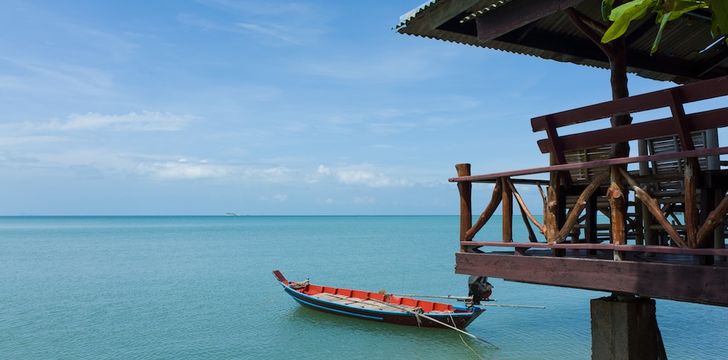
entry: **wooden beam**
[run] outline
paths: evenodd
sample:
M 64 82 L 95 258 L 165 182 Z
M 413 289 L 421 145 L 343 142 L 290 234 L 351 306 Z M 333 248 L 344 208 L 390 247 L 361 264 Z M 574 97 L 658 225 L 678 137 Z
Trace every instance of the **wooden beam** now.
M 621 245 L 625 244 L 626 240 L 625 217 L 626 219 L 626 200 L 627 194 L 622 183 L 622 176 L 619 170 L 624 170 L 619 166 L 612 166 L 610 169 L 610 185 L 607 191 L 607 196 L 610 206 L 610 219 L 612 244 Z M 621 253 L 615 251 L 614 260 L 622 260 Z
M 690 132 L 692 131 L 686 118 L 680 88 L 673 88 L 668 93 L 668 103 L 671 110 L 674 130 L 680 139 L 681 143 L 681 148 L 684 150 L 693 150 L 695 149 Z
M 512 242 L 513 238 L 512 234 L 513 226 L 512 222 L 513 220 L 513 195 L 510 187 L 505 184 L 508 181 L 506 177 L 501 179 L 502 187 L 501 185 L 502 193 L 501 206 L 502 212 L 502 240 L 505 242 Z
M 482 41 L 487 41 L 492 40 L 528 24 L 541 19 L 552 14 L 577 5 L 584 0 L 541 0 L 537 1 L 527 0 L 512 0 L 511 2 L 488 12 L 476 18 L 477 34 L 478 39 Z
M 625 157 L 597 160 L 587 162 L 571 163 L 526 169 L 464 177 L 449 178 L 449 182 L 477 182 L 490 181 L 495 178 L 537 174 L 542 173 L 604 167 L 615 165 L 620 165 L 648 161 L 653 161 L 670 160 L 726 154 L 728 153 L 728 147 L 722 147 L 718 148 L 703 148 L 690 151 L 683 151 L 631 157 Z
M 708 256 L 712 255 L 721 256 L 728 256 L 728 249 L 722 248 L 682 248 L 669 246 L 643 245 L 618 245 L 607 243 L 599 243 L 595 244 L 583 243 L 571 243 L 549 244 L 540 242 L 536 243 L 530 242 L 517 242 L 507 243 L 491 241 L 469 241 L 467 242 L 462 242 L 462 246 L 470 248 L 485 247 L 492 247 L 522 249 L 552 249 L 575 250 L 589 250 L 610 251 L 637 252 L 667 254 L 693 256 Z
M 562 151 L 566 151 L 590 148 L 608 144 L 654 137 L 666 136 L 676 134 L 673 118 L 670 117 L 623 126 L 589 131 L 568 135 L 559 136 L 559 144 Z M 728 126 L 728 108 L 723 108 L 690 114 L 685 116 L 685 122 L 689 125 L 690 131 L 694 131 L 719 128 Z M 537 143 L 542 154 L 551 152 L 551 139 L 539 139 Z
M 466 235 L 472 226 L 472 205 L 471 201 L 472 185 L 470 182 L 457 183 L 460 196 L 460 237 L 461 241 L 468 240 Z M 465 176 L 469 176 L 471 172 L 471 165 L 466 163 L 464 163 L 455 165 L 457 173 L 459 177 Z
M 687 242 L 690 247 L 697 247 L 697 240 L 696 238 L 699 225 L 699 217 L 697 195 L 697 176 L 700 170 L 698 161 L 694 158 L 686 159 L 684 178 L 684 212 L 685 222 L 687 229 Z
M 556 127 L 552 123 L 547 116 L 546 121 L 546 132 L 548 137 L 549 147 L 549 151 L 553 156 L 553 158 L 556 162 L 556 164 L 566 164 L 565 156 L 563 150 L 561 146 L 560 139 Z M 554 165 L 553 163 L 550 165 Z
M 558 235 L 559 227 L 557 216 L 559 196 L 560 180 L 560 172 L 552 172 L 550 175 L 551 179 L 547 191 L 547 202 L 545 207 L 544 220 L 545 234 L 546 238 L 549 243 L 555 243 Z
M 542 56 L 562 61 L 577 58 L 588 65 L 609 68 L 609 62 L 605 54 L 585 37 L 574 36 L 568 37 L 561 33 L 538 29 L 534 29 L 521 42 L 517 42 L 518 32 L 509 33 L 493 40 L 497 47 L 513 46 L 519 49 L 524 47 L 552 53 Z M 644 70 L 670 75 L 682 80 L 688 79 L 697 80 L 696 71 L 690 67 L 691 64 L 676 58 L 658 54 L 650 57 L 649 52 L 628 51 L 627 58 L 628 71 L 633 72 Z M 478 41 L 476 38 L 471 40 Z
M 531 118 L 533 132 L 546 130 L 548 116 L 555 127 L 559 127 L 605 118 L 618 113 L 630 113 L 660 108 L 669 106 L 666 97 L 673 88 L 657 91 L 604 102 L 583 107 L 542 116 Z M 728 95 L 728 76 L 679 86 L 682 103 L 688 103 Z
M 512 281 L 592 290 L 633 294 L 649 297 L 717 305 L 728 306 L 728 292 L 725 287 L 728 282 L 728 267 L 671 264 L 651 262 L 613 261 L 563 257 L 531 256 L 521 256 L 497 254 L 460 253 L 456 255 L 456 273 L 501 278 Z

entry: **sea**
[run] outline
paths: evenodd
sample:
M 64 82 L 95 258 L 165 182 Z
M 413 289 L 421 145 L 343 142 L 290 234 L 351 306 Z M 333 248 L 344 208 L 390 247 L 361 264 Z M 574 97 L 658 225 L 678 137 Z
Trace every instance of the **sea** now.
M 467 329 L 491 345 L 469 339 L 449 330 L 400 326 L 334 315 L 302 307 L 285 293 L 270 272 L 279 268 L 290 280 L 309 280 L 313 283 L 399 293 L 466 295 L 466 276 L 454 274 L 454 254 L 457 249 L 459 219 L 454 216 L 147 216 L 135 217 L 0 217 L 0 359 L 463 359 L 590 359 L 589 299 L 608 295 L 596 292 L 525 284 L 493 279 L 495 303 L 546 306 L 542 309 L 491 307 Z M 666 301 L 658 301 L 657 314 L 669 359 L 728 359 L 728 308 Z M 492 239 L 499 237 L 499 220 L 494 218 L 479 236 Z M 525 239 L 524 229 L 515 228 L 515 237 Z

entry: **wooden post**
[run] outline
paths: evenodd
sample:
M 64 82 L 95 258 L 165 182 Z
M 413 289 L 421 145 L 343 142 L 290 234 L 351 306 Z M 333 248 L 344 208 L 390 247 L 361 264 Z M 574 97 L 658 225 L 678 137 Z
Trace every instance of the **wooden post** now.
M 721 249 L 725 248 L 725 222 L 721 222 L 714 230 L 714 248 Z M 715 191 L 715 196 L 714 198 L 715 202 L 722 201 L 725 194 L 725 189 L 719 189 Z M 717 262 L 725 261 L 727 257 L 721 256 L 717 256 L 713 259 Z
M 636 245 L 644 245 L 644 224 L 642 219 L 643 215 L 643 207 L 641 202 L 635 195 L 634 201 L 635 219 L 634 223 L 635 231 L 635 241 Z
M 502 238 L 503 242 L 512 242 L 512 230 L 513 208 L 513 196 L 511 187 L 506 185 L 502 187 Z M 502 184 L 506 184 L 510 180 L 507 178 L 502 178 L 501 180 Z
M 551 172 L 549 184 L 547 191 L 547 203 L 545 208 L 544 219 L 545 234 L 548 244 L 555 244 L 559 230 L 556 218 L 556 214 L 558 206 L 559 172 Z
M 460 241 L 465 241 L 467 232 L 472 226 L 472 205 L 471 201 L 472 189 L 472 182 L 459 182 L 457 186 L 460 194 Z M 458 177 L 471 176 L 471 165 L 467 163 L 455 165 Z M 462 252 L 464 249 L 460 248 Z
M 586 212 L 585 227 L 585 238 L 587 243 L 598 243 L 597 234 L 597 215 L 598 211 L 597 204 L 597 194 L 595 193 L 590 196 L 588 200 L 585 208 Z M 588 255 L 596 255 L 596 250 L 588 250 Z
M 626 206 L 626 199 L 624 188 L 622 184 L 622 177 L 618 166 L 612 166 L 610 169 L 610 186 L 607 192 L 610 206 L 611 232 L 612 244 L 621 245 L 625 244 L 625 228 Z M 614 260 L 622 260 L 622 252 L 614 251 Z
M 649 204 L 641 198 L 640 201 L 642 208 L 643 226 L 644 230 L 645 244 L 648 245 L 658 245 L 658 233 L 652 227 L 655 222 L 655 219 L 651 212 L 649 208 L 650 204 Z M 638 198 L 636 192 L 634 197 Z
M 699 219 L 696 189 L 696 172 L 699 171 L 699 166 L 697 160 L 694 158 L 686 159 L 686 162 L 684 184 L 685 200 L 684 204 L 685 212 L 685 221 L 687 229 L 687 240 L 688 246 L 693 248 L 697 246 L 697 241 L 696 237 L 698 229 Z

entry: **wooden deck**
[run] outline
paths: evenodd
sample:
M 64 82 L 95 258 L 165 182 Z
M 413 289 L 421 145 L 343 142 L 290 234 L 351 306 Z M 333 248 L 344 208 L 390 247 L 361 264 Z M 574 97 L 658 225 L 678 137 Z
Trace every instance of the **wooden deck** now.
M 715 102 L 717 108 L 686 114 L 685 105 L 692 102 L 719 98 L 728 95 L 728 76 L 532 118 L 533 132 L 545 132 L 546 137 L 537 143 L 539 150 L 550 155 L 550 166 L 475 175 L 470 174 L 470 164 L 456 164 L 457 176 L 449 180 L 457 184 L 460 196 L 460 249 L 456 256 L 456 273 L 494 277 L 519 282 L 585 289 L 697 303 L 728 306 L 728 258 L 726 225 L 728 221 L 728 169 L 721 167 L 719 155 L 728 154 L 728 146 L 719 147 L 717 129 L 728 127 L 728 109 L 725 102 Z M 667 118 L 612 124 L 608 128 L 567 133 L 570 126 L 608 118 L 612 120 L 629 114 L 660 109 L 667 110 L 672 114 Z M 474 223 L 472 204 L 473 186 L 479 183 L 494 183 L 490 199 Z M 500 237 L 500 242 L 486 242 L 475 239 L 499 207 L 502 211 L 500 236 L 488 233 L 489 240 Z M 543 218 L 535 217 L 518 189 L 529 185 L 536 186 L 541 199 L 530 206 L 543 212 Z M 520 210 L 529 239 L 513 239 L 513 211 Z M 513 177 L 548 173 L 548 183 L 543 190 L 545 180 L 513 179 Z M 638 156 L 629 156 L 629 141 L 637 142 Z M 627 164 L 639 164 L 639 169 L 628 170 Z M 655 144 L 669 143 L 657 151 Z
M 575 250 L 568 250 L 560 257 L 552 256 L 552 250 L 528 250 L 525 257 L 513 251 L 478 253 L 468 253 L 462 252 L 456 254 L 456 273 L 472 275 L 486 275 L 512 281 L 610 292 L 634 294 L 647 297 L 723 306 L 728 306 L 728 292 L 724 290 L 728 282 L 728 264 L 722 262 L 711 265 L 696 265 L 690 255 L 656 254 L 652 257 L 633 253 L 627 256 L 621 261 L 616 261 L 608 254 L 587 255 L 583 252 Z

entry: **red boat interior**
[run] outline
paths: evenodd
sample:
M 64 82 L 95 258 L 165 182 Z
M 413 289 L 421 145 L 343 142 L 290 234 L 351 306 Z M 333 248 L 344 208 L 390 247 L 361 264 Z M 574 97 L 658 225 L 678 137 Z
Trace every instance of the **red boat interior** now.
M 452 305 L 403 297 L 399 297 L 391 295 L 387 295 L 376 292 L 369 292 L 365 291 L 308 284 L 307 286 L 297 290 L 305 294 L 312 296 L 322 293 L 344 296 L 346 297 L 365 300 L 372 299 L 397 305 L 415 308 L 420 308 L 425 312 L 454 312 L 455 310 Z
M 425 312 L 464 312 L 464 310 L 457 309 L 449 304 L 441 303 L 396 296 L 377 292 L 372 292 L 342 288 L 316 285 L 305 282 L 300 283 L 294 282 L 289 282 L 279 271 L 274 271 L 274 274 L 278 280 L 295 290 L 310 296 L 315 296 L 318 294 L 327 294 L 356 299 L 367 300 L 371 299 L 399 306 L 415 308 L 420 308 Z

